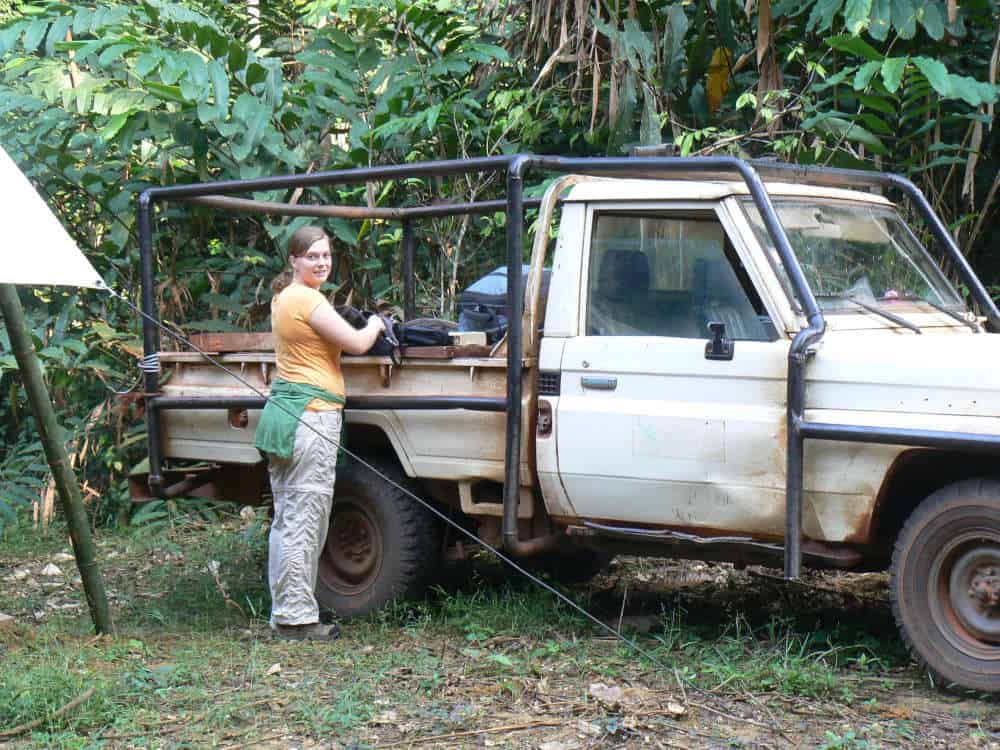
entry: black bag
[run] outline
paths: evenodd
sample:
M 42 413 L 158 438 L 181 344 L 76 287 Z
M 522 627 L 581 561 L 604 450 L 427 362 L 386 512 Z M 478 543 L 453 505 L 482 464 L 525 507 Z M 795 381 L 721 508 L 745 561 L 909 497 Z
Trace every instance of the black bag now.
M 448 333 L 457 329 L 457 325 L 452 321 L 430 318 L 418 318 L 399 325 L 399 340 L 403 346 L 445 346 L 453 343 Z
M 380 316 L 383 323 L 383 330 L 379 335 L 372 347 L 365 353 L 366 355 L 389 356 L 396 365 L 400 364 L 399 347 L 400 349 L 399 330 L 400 324 L 385 316 Z M 368 311 L 361 311 L 350 305 L 344 305 L 336 308 L 339 315 L 353 327 L 360 330 L 366 326 L 369 318 L 378 314 Z
M 500 340 L 506 328 L 505 323 L 495 310 L 483 305 L 475 305 L 461 309 L 459 320 L 459 331 L 480 331 L 486 333 L 487 344 L 493 344 Z
M 506 298 L 508 282 L 507 266 L 501 266 L 469 285 L 459 296 L 459 330 L 468 331 L 486 331 L 488 343 L 494 343 L 500 339 L 507 330 L 509 317 Z M 543 303 L 547 298 L 551 274 L 551 269 L 543 269 L 540 292 Z M 525 282 L 531 266 L 522 265 L 522 281 Z

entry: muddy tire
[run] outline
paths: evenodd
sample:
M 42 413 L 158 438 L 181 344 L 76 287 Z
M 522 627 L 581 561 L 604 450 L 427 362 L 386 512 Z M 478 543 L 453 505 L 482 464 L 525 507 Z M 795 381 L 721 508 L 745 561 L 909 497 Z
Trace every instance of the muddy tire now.
M 908 519 L 896 542 L 891 569 L 891 594 L 893 614 L 909 649 L 941 687 L 1000 692 L 1000 480 L 971 480 L 954 483 L 930 495 Z
M 439 522 L 429 511 L 404 492 L 353 459 L 338 474 L 335 485 L 334 503 L 328 535 L 320 560 L 317 578 L 316 596 L 320 606 L 342 616 L 360 616 L 377 610 L 397 599 L 414 597 L 422 592 L 440 565 L 441 541 Z M 409 480 L 392 464 L 368 461 L 394 481 L 412 491 Z

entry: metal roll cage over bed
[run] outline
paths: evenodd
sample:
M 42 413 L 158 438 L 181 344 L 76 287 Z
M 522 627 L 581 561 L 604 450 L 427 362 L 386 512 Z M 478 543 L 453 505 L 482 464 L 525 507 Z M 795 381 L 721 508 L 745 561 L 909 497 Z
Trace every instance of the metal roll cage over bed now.
M 784 266 L 807 323 L 793 338 L 788 355 L 787 394 L 787 452 L 784 574 L 787 579 L 799 577 L 802 559 L 803 451 L 805 438 L 825 440 L 1000 452 L 1000 436 L 950 432 L 805 422 L 805 369 L 810 347 L 822 339 L 826 324 L 774 208 L 762 177 L 830 187 L 896 188 L 907 195 L 986 317 L 989 331 L 1000 331 L 1000 312 L 920 190 L 909 180 L 897 174 L 743 161 L 732 157 L 683 158 L 679 157 L 574 158 L 527 155 L 503 156 L 351 169 L 295 175 L 150 188 L 140 193 L 138 209 L 143 313 L 155 318 L 152 215 L 154 203 L 172 200 L 235 210 L 281 215 L 399 220 L 403 227 L 404 317 L 413 318 L 415 290 L 413 266 L 416 239 L 413 224 L 415 219 L 472 213 L 506 212 L 507 268 L 518 268 L 522 262 L 524 209 L 539 203 L 524 198 L 524 178 L 531 171 L 655 179 L 682 178 L 741 180 L 746 184 Z M 293 205 L 224 197 L 229 194 L 413 178 L 440 177 L 484 172 L 507 173 L 506 200 L 390 209 L 347 206 Z M 538 540 L 520 540 L 517 528 L 521 442 L 523 347 L 523 326 L 511 325 L 508 330 L 507 399 L 418 397 L 354 398 L 348 397 L 347 408 L 422 409 L 464 409 L 506 412 L 505 473 L 503 500 L 503 547 L 513 554 L 532 553 Z M 175 408 L 229 409 L 231 400 L 246 408 L 261 408 L 262 398 L 202 399 L 153 396 L 148 399 L 146 416 L 149 452 L 149 488 L 155 497 L 163 494 L 159 410 Z M 520 274 L 509 275 L 507 301 L 511 321 L 523 318 L 524 282 Z M 158 330 L 151 321 L 143 319 L 144 355 L 156 354 L 160 347 Z M 144 386 L 148 394 L 158 393 L 158 375 L 146 371 Z

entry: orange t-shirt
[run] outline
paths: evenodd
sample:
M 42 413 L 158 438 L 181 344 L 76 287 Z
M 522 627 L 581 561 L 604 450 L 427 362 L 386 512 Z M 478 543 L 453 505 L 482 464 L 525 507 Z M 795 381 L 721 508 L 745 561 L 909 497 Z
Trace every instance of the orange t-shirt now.
M 311 314 L 319 306 L 329 303 L 319 291 L 300 284 L 291 284 L 271 300 L 271 322 L 274 335 L 278 377 L 291 382 L 304 383 L 322 388 L 332 393 L 345 396 L 345 387 L 340 364 L 341 348 L 321 338 L 308 322 Z M 324 411 L 340 409 L 341 405 L 328 402 L 321 399 L 314 399 L 306 406 L 309 411 Z

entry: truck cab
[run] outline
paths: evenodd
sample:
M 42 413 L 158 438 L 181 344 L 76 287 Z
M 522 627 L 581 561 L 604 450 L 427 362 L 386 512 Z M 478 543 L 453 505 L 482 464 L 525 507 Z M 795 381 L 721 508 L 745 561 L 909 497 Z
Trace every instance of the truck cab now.
M 540 371 L 559 373 L 559 394 L 544 396 L 554 414 L 550 453 L 536 446 L 547 507 L 565 519 L 585 518 L 610 524 L 667 525 L 716 535 L 733 534 L 780 540 L 784 532 L 786 468 L 786 378 L 790 342 L 805 323 L 745 186 L 735 183 L 597 180 L 575 186 L 564 201 L 539 360 Z M 973 399 L 959 394 L 972 386 L 988 392 L 982 375 L 953 373 L 947 386 L 933 370 L 936 362 L 950 370 L 959 352 L 982 357 L 997 343 L 991 336 L 971 337 L 981 329 L 956 291 L 886 198 L 872 193 L 772 183 L 767 188 L 827 319 L 828 331 L 811 356 L 806 407 L 809 420 L 935 429 L 944 424 L 963 432 L 998 432 L 1000 423 L 973 410 Z M 903 452 L 899 447 L 831 443 L 806 447 L 803 534 L 818 543 L 853 546 L 853 558 L 885 556 L 886 550 L 865 548 L 877 541 L 874 510 L 883 481 Z

